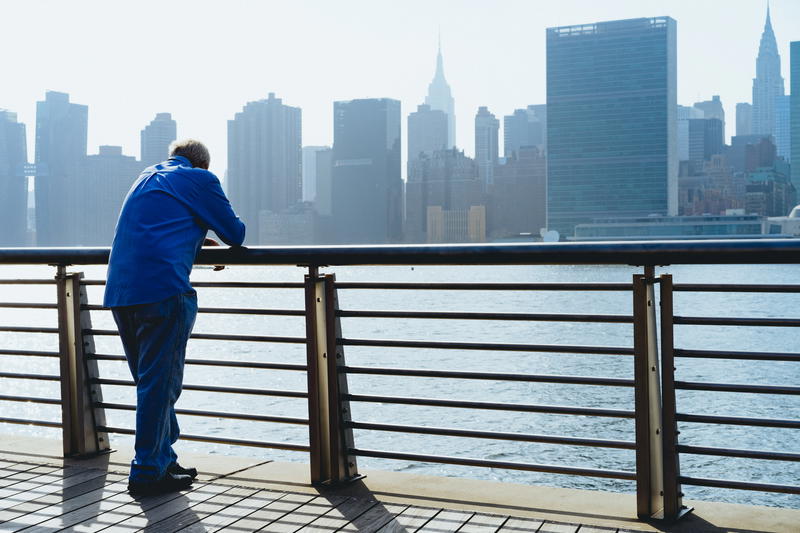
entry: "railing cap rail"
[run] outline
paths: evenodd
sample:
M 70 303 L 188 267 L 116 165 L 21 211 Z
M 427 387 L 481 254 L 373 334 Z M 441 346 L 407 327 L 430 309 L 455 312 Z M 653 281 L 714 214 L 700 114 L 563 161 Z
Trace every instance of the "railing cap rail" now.
M 650 241 L 591 242 L 451 244 L 334 245 L 312 246 L 257 246 L 241 248 L 203 248 L 197 260 L 198 264 L 256 265 L 409 265 L 524 264 L 533 265 L 602 264 L 654 266 L 672 264 L 747 264 L 800 263 L 800 239 L 743 239 L 739 240 Z M 95 265 L 107 263 L 110 247 L 78 247 L 42 248 L 0 248 L 0 264 L 30 264 Z

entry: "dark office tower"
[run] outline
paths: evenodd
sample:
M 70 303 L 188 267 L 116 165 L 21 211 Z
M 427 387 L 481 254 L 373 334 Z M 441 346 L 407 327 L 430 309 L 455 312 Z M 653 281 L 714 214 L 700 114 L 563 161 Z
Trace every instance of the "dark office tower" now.
M 0 246 L 22 246 L 26 244 L 27 216 L 27 186 L 23 168 L 27 161 L 26 129 L 24 124 L 17 122 L 17 117 L 15 113 L 0 109 L 0 229 Z
M 315 203 L 317 182 L 317 153 L 320 151 L 330 151 L 330 146 L 304 146 L 302 150 L 302 201 Z
M 112 243 L 115 225 L 124 199 L 131 186 L 142 170 L 142 163 L 132 156 L 122 155 L 122 148 L 118 146 L 100 146 L 98 154 L 86 156 L 81 170 L 82 190 L 77 211 L 77 244 L 88 246 L 108 246 Z
M 36 239 L 38 246 L 66 246 L 78 243 L 76 206 L 83 191 L 82 177 L 80 171 L 86 155 L 87 144 L 88 106 L 70 103 L 68 94 L 48 91 L 44 101 L 37 102 L 35 155 L 36 169 L 35 186 Z
M 722 154 L 724 144 L 723 139 L 723 122 L 716 118 L 703 119 L 689 119 L 689 149 L 688 160 L 700 162 L 710 160 L 712 155 L 717 155 Z
M 400 241 L 402 220 L 401 129 L 400 102 L 392 99 L 382 98 L 334 102 L 334 127 L 332 204 L 335 230 L 335 241 L 339 243 L 384 243 Z
M 442 111 L 448 115 L 448 135 L 447 148 L 451 148 L 455 147 L 455 127 L 454 98 L 452 97 L 451 90 L 444 76 L 443 66 L 443 62 L 440 43 L 437 55 L 437 62 L 436 71 L 433 79 L 429 85 L 428 94 L 425 100 L 425 104 L 429 105 L 431 109 Z
M 498 141 L 499 121 L 485 106 L 480 106 L 475 117 L 475 160 L 478 166 L 479 177 L 485 185 L 493 183 L 493 170 L 499 159 L 499 145 Z
M 516 109 L 512 115 L 504 116 L 503 124 L 504 130 L 504 156 L 509 158 L 518 153 L 521 147 L 529 147 L 536 146 L 543 155 L 546 148 L 546 105 L 530 105 L 525 109 Z
M 409 164 L 415 159 L 419 158 L 421 154 L 431 155 L 434 151 L 447 149 L 448 145 L 448 115 L 443 111 L 431 109 L 430 105 L 424 104 L 418 106 L 416 111 L 408 115 L 408 158 Z
M 776 97 L 784 95 L 784 81 L 781 75 L 780 57 L 778 51 L 776 40 L 771 23 L 769 8 L 768 6 L 765 25 L 760 42 L 758 55 L 756 61 L 756 76 L 753 80 L 752 96 L 753 100 L 753 133 L 775 135 L 775 109 Z
M 546 226 L 546 160 L 542 152 L 535 146 L 521 146 L 504 165 L 499 165 L 495 168 L 494 183 L 489 189 L 489 200 L 487 208 L 487 232 L 490 238 L 495 239 L 515 238 L 524 233 L 539 235 L 540 230 Z
M 738 136 L 748 135 L 752 134 L 752 105 L 749 103 L 736 103 L 736 131 L 735 135 Z
M 703 111 L 703 118 L 708 119 L 718 119 L 721 121 L 722 129 L 722 138 L 725 139 L 725 115 L 723 106 L 719 95 L 713 95 L 711 100 L 703 101 L 694 103 L 693 107 Z
M 170 113 L 158 113 L 152 121 L 142 130 L 140 135 L 141 143 L 141 164 L 145 167 L 164 161 L 168 158 L 168 152 L 169 146 L 177 137 L 177 126 Z
M 778 156 L 784 158 L 787 163 L 791 161 L 790 128 L 790 95 L 783 95 L 776 97 L 775 108 L 774 139 Z
M 790 106 L 790 135 L 791 157 L 791 180 L 796 189 L 800 192 L 800 41 L 795 41 L 790 43 L 790 89 L 791 93 Z
M 548 227 L 564 236 L 572 235 L 575 224 L 592 222 L 595 218 L 677 214 L 676 63 L 676 22 L 668 16 L 617 21 L 547 29 Z
M 269 93 L 268 99 L 250 102 L 228 122 L 228 161 L 227 192 L 241 219 L 250 227 L 248 239 L 251 243 L 264 243 L 259 229 L 259 215 L 262 210 L 274 214 L 283 212 L 302 200 L 302 187 L 301 108 L 286 106 L 273 93 Z

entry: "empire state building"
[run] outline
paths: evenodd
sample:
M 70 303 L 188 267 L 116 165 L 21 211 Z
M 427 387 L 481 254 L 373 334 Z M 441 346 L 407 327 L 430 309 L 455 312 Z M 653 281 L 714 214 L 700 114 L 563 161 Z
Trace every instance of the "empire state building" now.
M 770 14 L 768 6 L 764 30 L 761 37 L 758 55 L 756 61 L 756 76 L 753 81 L 752 95 L 753 99 L 752 120 L 752 132 L 756 134 L 766 134 L 775 135 L 775 121 L 776 99 L 784 95 L 784 81 L 781 75 L 780 57 L 778 51 L 775 35 L 771 23 Z
M 428 93 L 425 100 L 425 104 L 429 105 L 434 110 L 440 110 L 447 114 L 448 120 L 448 148 L 455 148 L 455 126 L 454 99 L 451 94 L 451 90 L 444 76 L 442 53 L 441 52 L 441 45 L 439 45 L 437 57 L 437 63 L 435 75 L 428 88 Z

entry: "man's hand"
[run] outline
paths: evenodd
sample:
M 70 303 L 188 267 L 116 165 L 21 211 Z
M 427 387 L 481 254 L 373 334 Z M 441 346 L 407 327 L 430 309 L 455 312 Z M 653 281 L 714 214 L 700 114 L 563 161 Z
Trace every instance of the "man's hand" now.
M 210 238 L 205 238 L 203 244 L 203 246 L 220 246 L 220 243 L 214 239 Z M 226 267 L 223 265 L 215 265 L 213 268 L 214 271 L 220 271 L 224 269 Z

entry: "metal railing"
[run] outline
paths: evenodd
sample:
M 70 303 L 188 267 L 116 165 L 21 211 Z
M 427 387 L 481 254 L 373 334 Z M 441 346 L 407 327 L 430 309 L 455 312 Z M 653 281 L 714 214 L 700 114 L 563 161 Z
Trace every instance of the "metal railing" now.
M 306 373 L 307 390 L 280 390 L 185 383 L 185 391 L 305 400 L 309 409 L 307 418 L 183 408 L 176 411 L 182 415 L 308 426 L 308 443 L 272 442 L 208 435 L 181 435 L 187 440 L 308 452 L 312 481 L 322 483 L 344 482 L 358 477 L 357 457 L 367 457 L 552 473 L 636 481 L 638 516 L 676 519 L 688 510 L 682 504 L 681 484 L 799 494 L 800 486 L 700 478 L 680 475 L 680 454 L 798 462 L 800 453 L 697 446 L 679 443 L 678 423 L 800 429 L 800 420 L 723 416 L 684 412 L 675 399 L 677 390 L 800 395 L 800 387 L 682 381 L 674 379 L 678 361 L 692 358 L 800 362 L 800 353 L 683 349 L 674 347 L 674 326 L 707 325 L 734 327 L 800 327 L 800 319 L 678 316 L 673 311 L 674 292 L 800 293 L 800 285 L 673 284 L 671 274 L 655 275 L 655 266 L 674 264 L 800 264 L 800 240 L 721 241 L 512 245 L 286 247 L 223 250 L 204 249 L 197 260 L 201 264 L 258 265 L 299 265 L 306 269 L 303 282 L 196 282 L 194 287 L 303 290 L 304 309 L 200 308 L 199 313 L 305 318 L 305 336 L 193 333 L 192 339 L 305 345 L 306 364 L 188 358 L 186 365 Z M 54 381 L 61 385 L 60 399 L 2 393 L 0 402 L 24 402 L 61 406 L 61 422 L 0 416 L 0 422 L 62 428 L 65 455 L 88 455 L 109 448 L 108 433 L 133 434 L 132 428 L 108 426 L 105 411 L 134 411 L 135 405 L 103 401 L 103 387 L 133 387 L 133 381 L 100 376 L 97 363 L 126 361 L 123 355 L 96 353 L 94 338 L 117 335 L 115 330 L 93 328 L 91 317 L 103 307 L 88 302 L 86 287 L 104 285 L 104 280 L 84 280 L 81 273 L 67 273 L 66 265 L 99 265 L 107 263 L 108 249 L 0 249 L 0 264 L 55 265 L 56 278 L 0 280 L 1 285 L 56 285 L 57 303 L 0 302 L 0 308 L 57 310 L 58 326 L 37 327 L 0 324 L 0 332 L 58 334 L 59 350 L 28 350 L 0 347 L 0 355 L 58 359 L 58 375 L 0 371 L 0 379 Z M 615 324 L 632 326 L 633 346 L 610 346 L 358 338 L 349 337 L 342 329 L 342 319 L 376 319 L 541 322 Z M 339 308 L 338 291 L 379 291 L 615 292 L 632 297 L 632 314 L 361 310 Z M 607 355 L 633 358 L 631 378 L 455 370 L 421 369 L 348 365 L 345 358 L 345 347 L 396 349 Z M 320 267 L 334 265 L 543 265 L 599 264 L 636 265 L 644 269 L 628 283 L 585 283 L 337 282 L 333 274 L 320 274 Z M 441 408 L 628 419 L 636 424 L 631 440 L 495 431 L 353 420 L 351 404 L 409 405 Z M 355 375 L 567 385 L 633 390 L 633 400 L 629 409 L 422 397 L 390 391 L 380 394 L 350 393 L 348 384 Z M 360 448 L 353 431 L 368 431 L 629 450 L 635 452 L 635 470 L 568 466 Z

